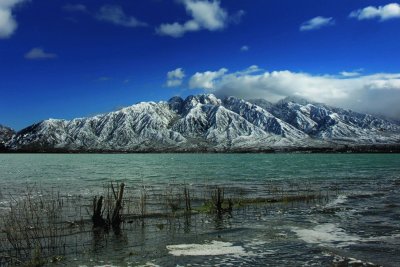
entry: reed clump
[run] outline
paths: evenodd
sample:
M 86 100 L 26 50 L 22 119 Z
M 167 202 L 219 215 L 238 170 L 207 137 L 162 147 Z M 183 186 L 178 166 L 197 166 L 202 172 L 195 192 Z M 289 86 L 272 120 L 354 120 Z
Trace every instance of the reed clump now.
M 7 252 L 6 258 L 8 262 L 15 265 L 40 266 L 46 262 L 46 258 L 56 255 L 60 255 L 65 254 L 67 230 L 62 224 L 64 215 L 62 211 L 64 204 L 59 194 L 55 195 L 51 194 L 45 197 L 31 188 L 17 201 L 14 197 L 10 205 L 8 215 L 2 216 L 1 227 L 1 249 Z
M 104 205 L 104 197 L 102 196 L 99 197 L 95 196 L 93 200 L 92 221 L 94 228 L 101 228 L 108 229 L 112 227 L 114 231 L 119 231 L 121 227 L 122 219 L 122 214 L 121 216 L 123 198 L 124 194 L 125 184 L 123 183 L 117 185 L 118 191 L 115 188 L 112 182 L 108 189 L 107 201 L 107 205 Z M 114 202 L 110 199 L 113 197 L 114 198 Z M 106 219 L 104 217 L 106 211 Z M 111 190 L 111 198 L 110 195 L 110 188 Z
M 111 182 L 105 185 L 103 193 L 93 197 L 70 196 L 52 192 L 44 192 L 35 188 L 29 188 L 17 199 L 10 196 L 11 200 L 7 212 L 0 218 L 0 266 L 41 266 L 50 262 L 62 261 L 66 255 L 82 253 L 82 248 L 90 247 L 96 237 L 95 232 L 100 228 L 102 234 L 107 235 L 110 228 L 117 235 L 126 230 L 128 225 L 139 222 L 144 226 L 150 221 L 155 221 L 154 226 L 160 231 L 166 229 L 164 220 L 172 221 L 181 216 L 190 221 L 191 216 L 215 216 L 219 218 L 234 215 L 234 211 L 250 205 L 258 206 L 278 204 L 313 203 L 317 201 L 326 201 L 331 193 L 323 192 L 318 189 L 313 189 L 311 184 L 298 185 L 294 184 L 283 185 L 272 182 L 267 183 L 264 188 L 257 191 L 247 191 L 243 188 L 235 188 L 218 185 L 203 185 L 171 184 L 163 188 L 156 188 L 149 186 L 141 185 L 134 187 L 128 187 L 123 183 L 115 184 Z

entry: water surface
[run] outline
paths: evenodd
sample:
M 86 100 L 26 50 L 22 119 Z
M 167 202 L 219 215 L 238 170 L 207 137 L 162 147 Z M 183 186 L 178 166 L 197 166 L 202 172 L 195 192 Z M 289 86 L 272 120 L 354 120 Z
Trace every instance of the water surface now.
M 306 188 L 322 191 L 334 191 L 338 193 L 327 202 L 267 205 L 257 205 L 234 210 L 231 215 L 218 218 L 212 215 L 192 216 L 189 221 L 183 218 L 172 218 L 161 220 L 148 220 L 144 228 L 138 221 L 124 227 L 122 238 L 110 236 L 105 240 L 96 240 L 89 234 L 84 254 L 70 255 L 65 259 L 65 264 L 75 266 L 81 265 L 92 266 L 108 264 L 119 266 L 154 265 L 167 266 L 188 265 L 213 266 L 217 265 L 252 266 L 339 266 L 344 258 L 356 267 L 359 262 L 395 266 L 400 266 L 400 213 L 400 154 L 395 154 L 0 154 L 0 202 L 6 208 L 10 195 L 17 197 L 25 187 L 34 184 L 41 188 L 58 191 L 66 195 L 91 197 L 102 192 L 104 184 L 111 180 L 127 183 L 127 195 L 145 185 L 155 192 L 161 192 L 171 184 L 188 184 L 195 196 L 201 185 L 218 185 L 233 189 L 240 188 L 244 197 L 268 196 L 273 188 L 278 188 L 293 191 Z

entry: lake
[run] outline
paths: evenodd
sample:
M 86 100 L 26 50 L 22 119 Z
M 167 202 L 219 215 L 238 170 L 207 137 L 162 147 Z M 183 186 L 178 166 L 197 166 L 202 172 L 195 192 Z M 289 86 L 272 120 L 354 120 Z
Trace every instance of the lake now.
M 148 212 L 160 210 L 155 203 L 168 192 L 181 196 L 177 189 L 184 186 L 190 189 L 193 197 L 200 203 L 204 196 L 204 188 L 223 187 L 227 197 L 263 198 L 285 194 L 295 195 L 306 192 L 314 192 L 327 197 L 319 200 L 298 202 L 260 203 L 234 208 L 232 212 L 218 216 L 214 214 L 196 214 L 189 217 L 172 216 L 142 220 L 136 219 L 124 224 L 121 235 L 106 234 L 99 239 L 87 226 L 76 240 L 74 246 L 59 264 L 71 266 L 245 266 L 343 266 L 347 264 L 351 266 L 372 266 L 376 265 L 400 266 L 400 154 L 281 154 L 0 154 L 0 211 L 6 213 L 10 203 L 24 197 L 27 188 L 35 188 L 35 194 L 54 192 L 70 198 L 78 198 L 89 206 L 93 197 L 104 193 L 105 185 L 112 181 L 126 183 L 126 195 L 134 201 L 144 187 L 148 195 Z M 89 214 L 80 209 L 79 217 L 90 218 Z M 129 213 L 138 212 L 133 204 Z

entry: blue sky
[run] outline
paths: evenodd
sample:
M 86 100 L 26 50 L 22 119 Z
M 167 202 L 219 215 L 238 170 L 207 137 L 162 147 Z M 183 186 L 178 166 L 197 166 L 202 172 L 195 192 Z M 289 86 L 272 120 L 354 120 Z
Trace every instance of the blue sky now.
M 264 98 L 274 101 L 289 95 L 295 95 L 330 104 L 372 113 L 377 113 L 400 119 L 400 2 L 357 0 L 340 1 L 334 0 L 251 0 L 177 0 L 93 1 L 29 0 L 0 0 L 0 123 L 18 129 L 47 118 L 70 118 L 87 116 L 110 111 L 142 101 L 166 100 L 175 95 L 185 96 L 204 92 L 248 98 Z

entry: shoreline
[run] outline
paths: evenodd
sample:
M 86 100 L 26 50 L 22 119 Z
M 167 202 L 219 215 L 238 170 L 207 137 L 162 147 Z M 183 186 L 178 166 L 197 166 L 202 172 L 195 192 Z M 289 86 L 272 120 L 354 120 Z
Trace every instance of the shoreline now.
M 344 145 L 320 147 L 288 147 L 265 149 L 220 149 L 189 149 L 185 150 L 179 149 L 159 149 L 137 150 L 78 150 L 59 148 L 18 149 L 11 149 L 0 147 L 0 154 L 154 154 L 167 154 L 171 153 L 176 154 L 249 154 L 299 153 L 303 154 L 312 153 L 326 153 L 331 154 L 353 153 L 357 154 L 370 153 L 400 153 L 400 144 L 384 144 L 380 145 L 362 145 L 354 146 Z

